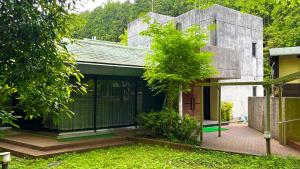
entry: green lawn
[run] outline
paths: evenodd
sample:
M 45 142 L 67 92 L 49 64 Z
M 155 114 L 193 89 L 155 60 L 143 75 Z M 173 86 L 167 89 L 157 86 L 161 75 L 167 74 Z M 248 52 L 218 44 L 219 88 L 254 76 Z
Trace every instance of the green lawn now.
M 166 147 L 143 145 L 139 144 L 130 146 L 118 147 L 106 149 L 101 149 L 85 153 L 75 153 L 59 156 L 45 160 L 42 159 L 38 160 L 32 160 L 13 157 L 10 166 L 11 169 L 46 169 L 50 168 L 65 169 L 91 169 L 114 168 L 120 169 L 125 168 L 183 168 L 187 169 L 198 168 L 249 168 L 253 169 L 268 168 L 285 168 L 290 169 L 295 168 L 295 169 L 300 167 L 300 160 L 292 158 L 268 157 L 260 157 L 234 154 L 211 151 L 183 151 L 171 149 Z

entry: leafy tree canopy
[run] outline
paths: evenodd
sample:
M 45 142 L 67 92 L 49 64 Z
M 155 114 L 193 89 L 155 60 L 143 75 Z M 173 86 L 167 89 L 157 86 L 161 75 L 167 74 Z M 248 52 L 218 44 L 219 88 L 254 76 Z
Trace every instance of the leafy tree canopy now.
M 120 42 L 120 35 L 125 32 L 123 31 L 127 28 L 127 24 L 134 18 L 136 18 L 132 12 L 133 10 L 133 4 L 129 2 L 119 3 L 121 2 L 110 2 L 110 1 L 103 7 L 99 7 L 90 13 L 89 13 L 87 17 L 86 16 L 87 22 L 81 30 L 78 35 L 79 38 L 91 38 L 95 36 L 98 39 L 116 42 Z
M 165 25 L 164 26 L 156 22 L 151 24 L 148 30 L 142 32 L 142 35 L 148 36 L 152 38 L 151 48 L 153 52 L 148 54 L 145 60 L 145 69 L 144 78 L 148 83 L 151 88 L 158 92 L 166 92 L 167 96 L 167 104 L 169 109 L 172 109 L 180 90 L 186 92 L 190 90 L 190 85 L 197 80 L 200 80 L 208 78 L 215 74 L 215 70 L 211 65 L 212 58 L 211 60 L 212 53 L 199 50 L 206 46 L 207 38 L 206 34 L 197 26 L 193 26 L 184 31 L 177 30 L 172 22 Z
M 98 39 L 117 42 L 120 42 L 122 37 L 121 35 L 124 34 L 128 24 L 135 19 L 152 10 L 152 0 L 137 0 L 133 3 L 127 1 L 123 3 L 111 1 L 108 1 L 103 7 L 99 7 L 89 13 L 86 12 L 78 14 L 79 18 L 74 17 L 71 21 L 71 24 L 75 24 L 77 26 L 72 26 L 80 29 L 76 29 L 73 37 L 80 38 L 91 38 L 95 36 Z M 153 6 L 154 12 L 172 16 L 176 16 L 193 9 L 193 4 L 185 0 L 155 0 Z M 86 20 L 80 22 L 84 24 L 78 26 L 78 22 L 81 21 L 83 16 Z M 75 19 L 80 20 L 77 22 L 74 22 Z
M 75 63 L 75 58 L 67 52 L 65 45 L 62 38 L 67 34 L 66 23 L 69 16 L 68 12 L 74 4 L 74 1 L 60 0 L 57 1 L 47 0 L 21 1 L 17 0 L 5 1 L 0 1 L 0 97 L 0 117 L 3 122 L 11 123 L 13 119 L 12 111 L 25 112 L 25 118 L 47 117 L 51 113 L 57 123 L 60 113 L 72 114 L 68 107 L 68 103 L 72 101 L 70 94 L 76 91 L 85 91 L 85 88 L 79 83 L 82 76 L 77 69 Z M 74 77 L 74 84 L 70 84 L 70 77 Z M 14 100 L 15 104 L 11 107 L 10 98 Z
M 70 15 L 67 20 L 67 27 L 68 31 L 66 36 L 69 37 L 79 39 L 85 38 L 83 34 L 84 32 L 84 28 L 88 21 L 87 20 L 88 15 L 89 17 L 89 13 L 87 12 L 82 12 L 84 13 L 76 14 L 74 13 L 70 14 Z

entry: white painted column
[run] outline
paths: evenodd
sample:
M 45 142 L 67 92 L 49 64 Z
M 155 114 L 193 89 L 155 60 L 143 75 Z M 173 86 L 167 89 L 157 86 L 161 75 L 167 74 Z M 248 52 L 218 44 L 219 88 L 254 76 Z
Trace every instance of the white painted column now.
M 178 104 L 179 115 L 182 119 L 183 117 L 183 103 L 182 92 L 180 89 L 179 96 L 179 104 L 178 102 L 179 106 Z

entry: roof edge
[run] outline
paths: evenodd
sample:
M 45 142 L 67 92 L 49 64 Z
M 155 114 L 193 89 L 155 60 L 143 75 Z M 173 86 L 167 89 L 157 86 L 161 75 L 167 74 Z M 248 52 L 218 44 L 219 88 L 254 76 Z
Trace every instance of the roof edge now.
M 149 49 L 136 47 L 122 45 L 114 42 L 100 40 L 84 39 L 85 40 L 80 39 L 76 39 L 74 43 L 78 42 L 91 44 L 94 45 L 101 45 L 114 47 L 123 48 L 131 49 L 142 50 L 146 52 L 150 51 Z

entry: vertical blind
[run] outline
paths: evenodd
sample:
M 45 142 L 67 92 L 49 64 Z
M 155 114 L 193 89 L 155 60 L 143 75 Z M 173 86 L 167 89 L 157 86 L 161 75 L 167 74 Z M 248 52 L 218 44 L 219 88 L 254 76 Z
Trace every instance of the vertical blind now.
M 153 96 L 153 93 L 146 87 L 146 83 L 140 79 L 128 77 L 102 76 L 86 75 L 83 82 L 87 84 L 87 94 L 83 95 L 79 94 L 73 95 L 74 101 L 70 106 L 70 108 L 75 114 L 71 119 L 65 115 L 61 115 L 61 122 L 58 127 L 53 125 L 51 122 L 51 118 L 48 118 L 44 124 L 44 128 L 56 129 L 60 131 L 73 131 L 80 130 L 97 129 L 115 127 L 128 126 L 136 124 L 136 117 L 137 113 L 150 111 L 151 110 L 158 110 L 162 107 L 164 96 L 162 95 Z

